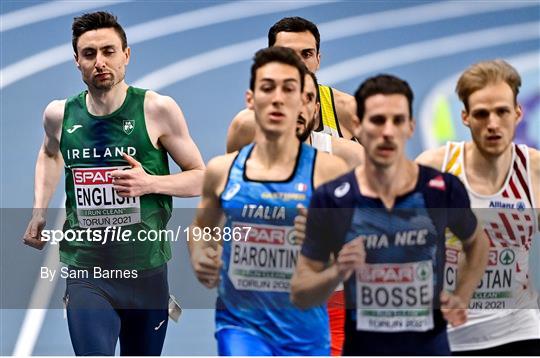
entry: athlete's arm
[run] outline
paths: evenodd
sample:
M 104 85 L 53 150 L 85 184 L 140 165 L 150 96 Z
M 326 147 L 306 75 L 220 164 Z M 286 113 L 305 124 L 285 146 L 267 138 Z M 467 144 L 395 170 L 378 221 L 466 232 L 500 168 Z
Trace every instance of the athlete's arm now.
M 534 198 L 535 209 L 538 214 L 538 221 L 539 228 L 535 235 L 533 236 L 531 250 L 529 254 L 529 261 L 531 280 L 536 291 L 540 293 L 540 211 L 538 208 L 540 205 L 540 151 L 529 147 L 529 160 L 531 168 L 531 176 L 532 194 Z
M 306 309 L 312 306 L 323 304 L 330 296 L 341 281 L 337 267 L 335 264 L 328 267 L 327 263 L 311 259 L 301 254 L 300 253 L 294 275 L 291 280 L 291 302 L 298 307 L 302 309 Z
M 339 91 L 333 88 L 332 89 L 336 109 L 336 113 L 339 121 L 341 131 L 345 139 L 351 139 L 357 124 L 358 124 L 358 120 L 356 114 L 356 101 L 354 97 L 344 92 Z
M 364 149 L 362 145 L 356 142 L 349 140 L 343 138 L 331 137 L 332 143 L 332 152 L 337 156 L 343 159 L 346 163 L 349 169 L 353 169 L 359 165 L 364 161 Z
M 163 96 L 151 91 L 146 92 L 144 110 L 147 129 L 152 142 L 156 146 L 163 146 L 175 162 L 181 168 L 182 172 L 169 175 L 151 175 L 146 173 L 142 167 L 135 159 L 124 156 L 131 166 L 132 170 L 120 170 L 112 173 L 115 187 L 119 195 L 134 197 L 152 193 L 170 195 L 180 197 L 191 197 L 200 195 L 205 166 L 200 153 L 191 137 L 183 114 L 180 108 L 174 100 L 167 96 Z
M 332 155 L 328 153 L 318 151 L 317 156 L 315 161 L 314 176 L 314 183 L 315 188 L 342 175 L 346 173 L 349 169 L 346 163 L 339 157 Z
M 471 209 L 468 194 L 463 184 L 457 177 L 445 173 L 446 179 L 446 185 L 448 212 L 448 227 L 462 242 L 463 256 L 459 263 L 456 287 L 452 295 L 444 292 L 441 295 L 441 310 L 447 321 L 453 326 L 459 326 L 467 321 L 467 307 L 472 296 L 485 271 L 488 258 L 489 243 L 480 223 Z
M 350 211 L 335 207 L 329 202 L 325 185 L 314 193 L 311 200 L 307 224 L 307 238 L 303 245 L 291 283 L 291 301 L 299 307 L 304 308 L 324 303 L 342 280 L 347 280 L 355 269 L 364 263 L 365 255 L 362 240 L 356 239 L 339 247 L 337 243 L 345 236 L 348 225 Z M 338 258 L 330 263 L 330 258 L 333 253 Z
M 534 204 L 535 204 L 538 216 L 538 229 L 540 232 L 540 210 L 537 209 L 540 205 L 540 151 L 536 149 L 529 148 L 529 160 L 531 168 L 531 176 L 532 194 L 534 198 Z
M 45 134 L 43 143 L 41 147 L 37 158 L 35 170 L 34 192 L 33 213 L 23 238 L 23 242 L 27 245 L 41 250 L 45 246 L 46 242 L 41 240 L 41 233 L 46 223 L 46 212 L 50 201 L 59 182 L 63 165 L 63 159 L 60 150 L 60 141 L 63 117 L 65 104 L 65 100 L 51 102 L 46 108 L 43 115 L 43 122 Z
M 314 183 L 315 188 L 343 174 L 348 170 L 353 169 L 347 167 L 347 164 L 342 160 L 330 154 L 322 152 L 318 152 L 317 154 L 315 170 Z M 294 234 L 296 243 L 301 245 L 305 239 L 307 218 L 307 209 L 300 205 L 298 208 L 298 214 L 295 218 L 294 223 Z M 351 141 L 350 142 L 352 145 L 359 146 Z M 348 142 L 349 141 L 341 138 L 336 138 Z
M 466 309 L 475 290 L 484 273 L 487 264 L 489 244 L 487 238 L 480 225 L 478 225 L 474 235 L 463 242 L 463 259 L 459 264 L 457 282 L 453 295 L 443 294 L 441 298 L 441 309 L 447 321 L 453 326 L 458 326 L 466 322 L 467 318 L 466 313 Z
M 223 213 L 221 207 L 219 196 L 225 186 L 228 172 L 235 155 L 231 154 L 214 158 L 209 163 L 204 178 L 201 200 L 198 207 L 195 218 L 191 226 L 191 233 L 188 239 L 188 246 L 190 253 L 192 266 L 198 280 L 204 285 L 209 288 L 216 287 L 219 277 L 219 271 L 222 264 L 221 257 L 221 245 L 219 245 L 220 237 L 213 236 L 211 241 L 202 240 L 200 233 L 204 232 L 205 228 L 210 228 L 212 233 L 215 233 L 214 228 L 222 226 Z
M 230 125 L 228 130 L 226 148 L 228 154 L 239 150 L 246 145 L 250 144 L 254 140 L 256 128 L 254 113 L 251 109 L 244 109 L 235 116 Z
M 324 262 L 308 258 L 302 254 L 299 255 L 297 266 L 291 282 L 291 301 L 297 306 L 303 309 L 318 305 L 324 304 L 337 287 L 340 282 L 348 280 L 355 270 L 365 263 L 365 252 L 362 240 L 358 238 L 345 244 L 339 252 L 335 261 L 329 266 Z
M 426 166 L 431 167 L 437 170 L 442 170 L 442 165 L 443 165 L 446 147 L 442 145 L 442 147 L 427 150 L 421 153 L 415 160 L 417 163 Z

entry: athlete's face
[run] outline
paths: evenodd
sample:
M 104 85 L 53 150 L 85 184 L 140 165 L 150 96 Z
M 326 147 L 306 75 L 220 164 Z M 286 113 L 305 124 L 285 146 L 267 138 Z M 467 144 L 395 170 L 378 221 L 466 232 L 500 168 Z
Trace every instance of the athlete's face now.
M 509 85 L 504 82 L 495 84 L 491 84 L 471 94 L 468 99 L 469 111 L 462 111 L 462 119 L 464 124 L 470 128 L 473 141 L 480 151 L 491 156 L 499 156 L 507 149 L 514 139 L 516 128 L 522 117 L 522 111 L 520 106 L 515 103 L 513 93 Z
M 315 37 L 308 31 L 303 32 L 281 32 L 277 33 L 274 46 L 277 46 L 291 48 L 299 56 L 310 71 L 314 73 L 319 69 L 320 63 L 320 54 L 317 50 Z
M 247 107 L 254 111 L 256 120 L 263 132 L 278 135 L 289 132 L 294 135 L 297 121 L 303 106 L 303 98 L 301 90 L 300 75 L 299 70 L 292 66 L 276 62 L 271 62 L 257 69 L 254 87 L 253 91 L 249 90 L 246 95 Z
M 102 90 L 108 90 L 117 84 L 123 81 L 125 77 L 125 70 L 130 58 L 130 48 L 122 49 L 122 42 L 120 37 L 113 28 L 102 28 L 102 29 L 87 31 L 79 37 L 77 45 L 77 52 L 75 55 L 75 59 L 77 66 L 81 72 L 83 81 L 91 88 Z
M 304 98 L 304 103 L 302 111 L 298 119 L 297 124 L 297 136 L 302 142 L 306 140 L 314 128 L 315 124 L 315 120 L 319 113 L 320 104 L 317 100 L 317 90 L 314 83 L 312 76 L 306 73 L 305 79 L 304 90 L 303 94 Z
M 384 167 L 388 167 L 394 164 L 404 155 L 406 142 L 410 139 L 414 132 L 415 122 L 410 116 L 408 102 L 407 98 L 403 95 L 399 94 L 391 94 L 389 95 L 377 94 L 366 98 L 364 116 L 356 129 L 355 135 L 364 146 L 368 160 L 370 160 L 377 166 Z

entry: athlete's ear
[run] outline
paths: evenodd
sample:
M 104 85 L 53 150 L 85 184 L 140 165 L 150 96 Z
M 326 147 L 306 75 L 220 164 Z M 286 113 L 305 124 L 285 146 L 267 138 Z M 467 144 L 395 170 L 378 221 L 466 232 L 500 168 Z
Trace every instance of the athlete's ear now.
M 254 95 L 252 90 L 247 90 L 245 96 L 246 103 L 246 107 L 251 110 L 254 110 L 254 101 L 253 97 Z
M 465 109 L 464 108 L 461 112 L 462 121 L 464 125 L 470 128 L 470 123 L 468 117 L 469 115 L 467 110 Z
M 411 117 L 410 122 L 409 120 L 409 124 L 410 132 L 408 138 L 410 139 L 413 135 L 415 131 L 416 125 L 416 121 L 414 117 Z
M 515 110 L 517 115 L 516 125 L 520 123 L 523 118 L 523 110 L 522 106 L 518 103 L 516 106 Z
M 354 113 L 352 118 L 353 118 L 352 124 L 353 126 L 353 136 L 357 138 L 357 140 L 360 136 L 361 130 L 362 129 L 361 122 L 359 118 L 356 113 Z
M 131 48 L 130 47 L 126 47 L 126 50 L 125 48 L 124 53 L 126 57 L 126 61 L 125 65 L 128 65 L 130 60 L 131 50 Z

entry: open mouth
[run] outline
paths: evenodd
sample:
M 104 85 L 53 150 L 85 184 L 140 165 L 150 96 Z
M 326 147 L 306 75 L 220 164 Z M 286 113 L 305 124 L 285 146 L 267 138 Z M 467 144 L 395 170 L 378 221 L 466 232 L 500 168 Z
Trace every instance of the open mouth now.
M 283 119 L 286 116 L 283 113 L 279 112 L 271 112 L 269 115 L 270 120 L 275 120 L 279 121 Z
M 491 136 L 487 136 L 486 138 L 488 142 L 493 142 L 498 141 L 503 138 L 502 137 L 501 135 L 489 135 Z

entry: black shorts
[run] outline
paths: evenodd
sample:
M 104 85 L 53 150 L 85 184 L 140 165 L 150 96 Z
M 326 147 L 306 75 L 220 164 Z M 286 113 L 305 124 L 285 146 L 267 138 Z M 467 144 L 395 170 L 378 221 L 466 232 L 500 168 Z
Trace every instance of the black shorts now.
M 120 355 L 140 356 L 147 355 L 160 355 L 165 337 L 168 320 L 168 298 L 167 267 L 165 265 L 156 269 L 142 271 L 138 271 L 136 278 L 96 278 L 93 274 L 93 268 L 88 269 L 89 273 L 88 277 L 66 278 L 66 293 L 65 297 L 69 330 L 72 344 L 76 355 L 114 355 L 117 342 L 120 341 Z M 69 267 L 73 270 L 83 270 Z

